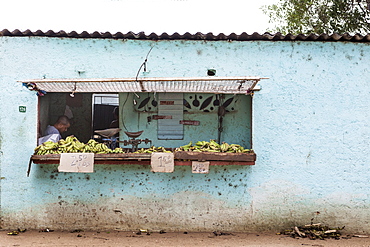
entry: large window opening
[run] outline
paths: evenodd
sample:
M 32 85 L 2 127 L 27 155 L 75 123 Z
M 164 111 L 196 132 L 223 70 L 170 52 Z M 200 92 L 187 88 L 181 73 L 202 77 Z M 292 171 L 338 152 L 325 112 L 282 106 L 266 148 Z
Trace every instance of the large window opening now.
M 219 144 L 226 143 L 239 145 L 230 145 L 232 150 L 221 150 L 211 149 L 192 151 L 183 150 L 174 152 L 175 158 L 182 165 L 191 165 L 191 160 L 209 160 L 214 165 L 235 163 L 247 165 L 254 164 L 256 156 L 251 150 L 252 146 L 252 99 L 254 87 L 261 78 L 257 77 L 211 77 L 193 78 L 157 78 L 89 79 L 67 80 L 62 79 L 46 80 L 33 80 L 21 82 L 31 90 L 38 93 L 38 137 L 43 136 L 45 130 L 48 125 L 54 125 L 59 116 L 65 115 L 71 119 L 71 125 L 67 132 L 62 133 L 62 138 L 72 135 L 78 138 L 81 142 L 86 143 L 91 139 L 99 140 L 107 144 L 118 143 L 110 137 L 115 134 L 119 134 L 119 145 L 127 151 L 141 149 L 145 152 L 152 146 L 174 150 L 189 143 L 195 144 L 216 140 Z M 95 159 L 100 162 L 130 162 L 134 159 L 140 162 L 151 158 L 145 153 L 132 153 L 121 156 L 115 153 L 97 153 Z M 45 162 L 55 162 L 56 156 L 49 156 Z M 35 157 L 39 162 L 43 162 L 44 158 Z M 109 132 L 109 137 L 102 136 Z M 242 151 L 243 155 L 235 154 Z M 238 146 L 238 150 L 232 148 Z M 122 131 L 116 132 L 118 128 Z
M 252 111 L 252 91 L 261 78 L 257 77 L 196 77 L 192 78 L 148 78 L 86 79 L 66 80 L 62 79 L 31 81 L 22 82 L 31 90 L 50 92 L 39 98 L 39 112 L 38 133 L 41 137 L 47 125 L 53 125 L 59 115 L 66 115 L 72 119 L 71 128 L 61 136 L 74 135 L 83 142 L 95 137 L 96 131 L 114 127 L 123 129 L 119 140 L 121 144 L 130 137 L 126 132 L 142 132 L 141 138 L 151 140 L 151 144 L 156 146 L 175 147 L 181 146 L 191 141 L 206 140 L 213 139 L 219 142 L 236 143 L 248 148 L 252 148 Z

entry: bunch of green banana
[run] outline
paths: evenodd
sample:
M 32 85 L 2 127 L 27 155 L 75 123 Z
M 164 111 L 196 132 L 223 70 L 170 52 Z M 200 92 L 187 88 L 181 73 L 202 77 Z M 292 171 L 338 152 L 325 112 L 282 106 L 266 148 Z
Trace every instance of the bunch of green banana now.
M 56 153 L 78 153 L 83 152 L 85 145 L 85 144 L 79 141 L 76 137 L 72 136 L 68 136 L 65 140 L 63 139 L 59 140 L 58 145 L 58 149 L 57 147 Z
M 205 141 L 197 141 L 193 147 L 192 142 L 186 145 L 180 147 L 175 150 L 178 151 L 183 151 L 202 152 L 215 152 L 236 153 L 253 153 L 253 150 L 249 149 L 246 149 L 240 145 L 236 144 L 230 144 L 223 142 L 222 144 L 218 144 L 215 140 L 210 140 L 209 142 Z
M 214 140 L 210 140 L 209 142 L 205 141 L 200 141 L 196 142 L 195 149 L 193 150 L 196 150 L 208 152 L 219 152 L 220 148 L 220 144 L 219 144 Z
M 176 151 L 191 151 L 191 150 L 193 146 L 192 145 L 192 141 L 191 141 L 186 145 L 179 147 L 181 148 L 176 148 Z
M 224 143 L 222 143 L 227 145 L 223 146 L 223 149 L 221 150 L 226 150 L 221 152 L 234 153 L 253 153 L 253 150 L 249 149 L 245 149 L 245 148 L 237 144 L 230 144 Z
M 49 141 L 42 144 L 35 148 L 35 155 L 57 154 L 66 153 L 97 153 L 101 154 L 114 153 L 124 153 L 123 148 L 116 148 L 113 150 L 109 148 L 104 144 L 96 141 L 92 139 L 89 140 L 87 144 L 80 142 L 76 137 L 72 136 L 68 136 L 65 140 L 63 138 L 56 143 Z
M 167 150 L 163 147 L 158 147 L 152 146 L 148 149 L 146 149 L 142 148 L 135 152 L 133 153 L 150 153 L 159 152 L 170 153 L 173 151 L 169 151 Z
M 121 148 L 119 147 L 115 147 L 117 148 L 113 149 L 111 153 L 117 153 L 115 154 L 121 153 L 125 153 L 125 151 Z
M 105 144 L 101 143 L 98 142 L 92 139 L 90 139 L 86 145 L 85 145 L 83 150 L 81 151 L 83 152 L 87 152 L 100 154 L 115 153 L 124 153 L 123 149 L 118 147 L 113 150 L 107 147 Z
M 40 145 L 35 148 L 35 154 L 40 155 L 52 154 L 55 153 L 56 149 L 58 148 L 58 144 L 50 141 L 47 141 Z

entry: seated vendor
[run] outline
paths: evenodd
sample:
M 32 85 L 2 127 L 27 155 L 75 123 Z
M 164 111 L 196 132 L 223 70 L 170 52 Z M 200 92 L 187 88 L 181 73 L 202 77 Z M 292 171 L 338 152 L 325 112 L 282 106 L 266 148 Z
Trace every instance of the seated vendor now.
M 45 142 L 48 141 L 58 142 L 61 138 L 61 134 L 66 131 L 67 131 L 70 126 L 70 121 L 68 117 L 64 115 L 58 118 L 54 125 L 48 125 L 46 129 L 43 137 L 39 138 L 38 145 L 40 145 Z

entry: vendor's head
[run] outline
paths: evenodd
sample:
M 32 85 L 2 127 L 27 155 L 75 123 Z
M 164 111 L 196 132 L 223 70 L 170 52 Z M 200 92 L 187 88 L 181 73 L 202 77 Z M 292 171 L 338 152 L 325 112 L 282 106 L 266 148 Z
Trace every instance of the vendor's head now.
M 66 132 L 70 126 L 70 121 L 68 117 L 64 115 L 60 116 L 54 125 L 55 128 L 61 133 Z

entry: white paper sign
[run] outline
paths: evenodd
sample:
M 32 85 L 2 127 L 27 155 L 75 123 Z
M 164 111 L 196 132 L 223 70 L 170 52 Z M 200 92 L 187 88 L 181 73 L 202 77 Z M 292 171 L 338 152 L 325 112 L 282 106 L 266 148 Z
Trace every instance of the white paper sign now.
M 169 173 L 174 172 L 174 154 L 172 153 L 152 153 L 151 156 L 151 171 L 154 172 L 162 172 Z
M 58 171 L 61 172 L 72 172 L 89 173 L 93 173 L 94 171 L 94 153 L 62 153 L 60 159 L 60 163 L 58 167 Z
M 192 161 L 192 173 L 198 173 L 205 174 L 209 173 L 209 166 L 210 162 L 208 161 L 202 162 L 196 161 Z

